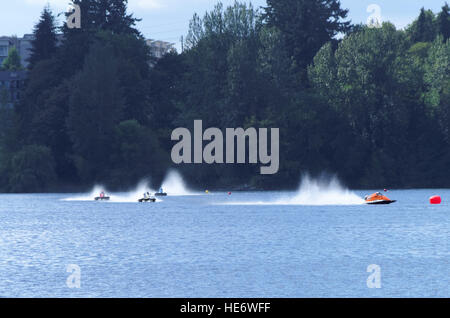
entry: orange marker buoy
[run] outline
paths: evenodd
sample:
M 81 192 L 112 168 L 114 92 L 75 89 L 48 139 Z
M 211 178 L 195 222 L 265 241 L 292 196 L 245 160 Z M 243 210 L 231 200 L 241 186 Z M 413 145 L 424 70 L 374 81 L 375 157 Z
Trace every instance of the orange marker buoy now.
M 442 200 L 440 196 L 432 196 L 430 199 L 430 204 L 441 204 Z

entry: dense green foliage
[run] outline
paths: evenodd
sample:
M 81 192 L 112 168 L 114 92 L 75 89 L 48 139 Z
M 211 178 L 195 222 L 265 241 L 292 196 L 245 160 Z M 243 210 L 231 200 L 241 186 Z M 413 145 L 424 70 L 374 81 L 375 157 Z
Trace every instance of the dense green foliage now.
M 21 70 L 22 68 L 20 56 L 16 48 L 17 47 L 13 47 L 9 50 L 7 58 L 3 61 L 2 66 L 0 70 L 9 71 L 14 71 Z
M 56 175 L 54 169 L 54 160 L 50 149 L 44 146 L 31 145 L 24 147 L 18 152 L 13 155 L 10 162 L 9 173 L 9 177 L 10 191 L 15 192 L 39 192 L 43 188 L 49 188 L 56 180 Z
M 380 29 L 351 25 L 346 19 L 347 11 L 340 7 L 339 1 L 291 0 L 267 1 L 267 8 L 256 9 L 240 2 L 226 9 L 220 4 L 202 17 L 194 14 L 182 54 L 170 53 L 157 61 L 152 57 L 144 40 L 134 26 L 137 20 L 126 13 L 126 0 L 79 0 L 83 18 L 81 30 L 63 28 L 64 42 L 55 49 L 56 28 L 50 12 L 45 11 L 35 29 L 34 55 L 28 81 L 21 100 L 12 111 L 1 111 L 0 146 L 0 187 L 6 191 L 36 191 L 64 185 L 91 185 L 98 182 L 114 187 L 128 187 L 149 176 L 157 187 L 171 164 L 171 131 L 178 127 L 192 128 L 194 119 L 202 119 L 204 127 L 280 127 L 280 172 L 272 176 L 260 176 L 259 165 L 184 165 L 178 167 L 192 184 L 210 188 L 247 186 L 265 188 L 286 188 L 296 186 L 301 173 L 334 173 L 354 187 L 450 187 L 450 79 L 449 7 L 447 3 L 437 15 L 425 8 L 406 30 L 397 30 L 391 23 L 384 23 Z
M 267 6 L 264 16 L 266 18 L 268 26 L 276 27 L 280 32 L 283 47 L 287 54 L 291 59 L 296 71 L 303 75 L 302 73 L 311 62 L 318 50 L 326 43 L 333 40 L 338 33 L 345 33 L 351 30 L 350 22 L 342 20 L 347 17 L 348 11 L 341 8 L 339 0 L 326 0 L 322 1 L 312 0 L 305 0 L 301 1 L 293 0 L 286 0 L 282 1 L 274 0 L 267 0 Z

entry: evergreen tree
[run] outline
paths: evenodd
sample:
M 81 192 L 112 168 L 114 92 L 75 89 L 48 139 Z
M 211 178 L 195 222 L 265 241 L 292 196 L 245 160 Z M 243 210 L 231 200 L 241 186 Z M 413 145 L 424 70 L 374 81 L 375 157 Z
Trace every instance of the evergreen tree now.
M 413 43 L 422 42 L 431 42 L 435 39 L 436 35 L 436 30 L 434 21 L 435 17 L 434 13 L 430 10 L 426 10 L 422 7 L 420 14 L 417 20 L 413 24 L 411 30 L 412 34 L 411 35 L 411 39 Z
M 62 30 L 64 37 L 62 45 L 60 49 L 59 59 L 72 67 L 62 67 L 63 77 L 70 77 L 74 75 L 74 71 L 83 67 L 83 63 L 91 45 L 95 42 L 101 32 L 131 36 L 140 40 L 144 40 L 140 33 L 135 27 L 136 22 L 140 20 L 127 13 L 127 0 L 71 0 L 73 4 L 79 5 L 81 12 L 81 28 L 69 29 L 66 24 L 63 25 Z
M 137 31 L 134 27 L 136 23 L 141 20 L 134 18 L 132 14 L 127 14 L 127 8 L 128 0 L 97 0 L 97 17 L 100 27 L 105 30 L 108 30 L 116 34 L 129 34 L 140 35 L 139 31 Z
M 57 48 L 57 39 L 55 19 L 53 15 L 49 6 L 46 6 L 43 11 L 40 18 L 39 22 L 35 25 L 33 33 L 34 37 L 32 43 L 31 54 L 29 60 L 28 59 L 30 69 L 34 67 L 39 61 L 48 59 L 52 57 L 55 53 Z
M 83 70 L 74 78 L 71 84 L 72 88 L 69 104 L 69 113 L 67 119 L 67 124 L 69 135 L 73 143 L 74 161 L 80 176 L 84 182 L 99 181 L 108 176 L 108 170 L 110 166 L 110 155 L 112 151 L 115 126 L 122 120 L 124 108 L 123 91 L 120 86 L 118 75 L 119 63 L 111 47 L 96 41 L 92 46 L 84 64 Z
M 134 18 L 132 14 L 127 14 L 127 10 L 128 0 L 70 0 L 75 4 L 80 6 L 81 14 L 81 22 L 82 26 L 81 29 L 70 29 L 64 27 L 65 32 L 73 33 L 88 32 L 103 30 L 111 31 L 116 34 L 133 34 L 139 37 L 140 33 L 135 27 L 136 22 L 141 20 Z
M 447 2 L 442 8 L 442 10 L 439 14 L 437 19 L 438 29 L 439 33 L 443 36 L 443 40 L 446 41 L 450 38 L 450 8 Z
M 304 73 L 307 67 L 312 61 L 314 56 L 324 44 L 331 40 L 339 33 L 345 33 L 351 30 L 350 22 L 344 21 L 347 17 L 348 11 L 341 8 L 340 1 L 336 0 L 326 0 L 322 1 L 312 0 L 268 0 L 264 15 L 269 25 L 277 27 L 281 32 L 284 39 L 284 44 L 289 56 L 293 59 L 296 69 Z

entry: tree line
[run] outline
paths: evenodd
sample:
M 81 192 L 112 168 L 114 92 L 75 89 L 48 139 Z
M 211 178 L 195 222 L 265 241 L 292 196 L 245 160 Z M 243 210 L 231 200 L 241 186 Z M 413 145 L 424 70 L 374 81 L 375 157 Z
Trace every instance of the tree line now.
M 35 27 L 28 79 L 20 100 L 12 110 L 0 106 L 0 190 L 11 192 L 53 191 L 102 183 L 113 189 L 135 185 L 140 179 L 150 178 L 158 186 L 166 172 L 174 166 L 170 158 L 172 130 L 178 127 L 192 128 L 194 119 L 202 119 L 204 127 L 280 127 L 280 172 L 272 177 L 258 174 L 259 165 L 184 165 L 178 167 L 191 185 L 211 188 L 291 188 L 297 186 L 301 174 L 336 174 L 352 187 L 450 187 L 450 134 L 450 8 L 446 2 L 438 14 L 424 8 L 405 30 L 398 30 L 388 21 L 378 28 L 352 24 L 338 0 L 267 0 L 267 7 L 259 8 L 238 1 L 226 8 L 219 2 L 211 12 L 193 16 L 181 53 L 172 52 L 156 61 L 135 25 L 138 19 L 127 13 L 127 0 L 77 0 L 82 16 L 82 29 L 57 28 L 53 13 L 46 7 Z M 63 43 L 57 44 L 57 32 L 63 32 Z

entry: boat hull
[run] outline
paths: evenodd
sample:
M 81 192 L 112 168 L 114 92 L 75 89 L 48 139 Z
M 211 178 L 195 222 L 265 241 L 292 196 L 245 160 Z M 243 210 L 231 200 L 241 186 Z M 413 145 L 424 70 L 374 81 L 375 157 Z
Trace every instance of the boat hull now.
M 156 199 L 154 198 L 145 198 L 147 199 L 142 198 L 144 199 L 140 199 L 137 201 L 141 203 L 152 202 L 156 202 Z
M 396 200 L 377 200 L 379 201 L 366 202 L 366 204 L 371 205 L 384 205 L 391 204 L 396 202 Z
M 96 196 L 95 201 L 109 201 L 110 199 L 110 197 L 97 197 Z

